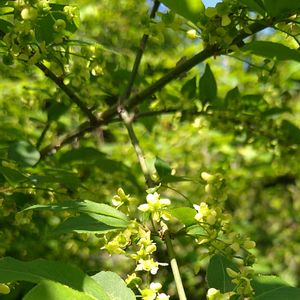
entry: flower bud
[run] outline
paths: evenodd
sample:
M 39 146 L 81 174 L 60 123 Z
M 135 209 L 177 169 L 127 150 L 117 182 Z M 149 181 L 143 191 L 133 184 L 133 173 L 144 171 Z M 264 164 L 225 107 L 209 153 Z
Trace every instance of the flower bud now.
M 191 39 L 196 39 L 197 38 L 197 34 L 196 30 L 192 29 L 190 31 L 189 29 L 186 33 L 187 37 Z
M 10 293 L 10 289 L 9 286 L 5 285 L 7 284 L 1 283 L 0 284 L 0 294 L 8 294 Z
M 255 241 L 248 240 L 244 242 L 243 245 L 245 249 L 251 249 L 255 248 L 256 244 Z
M 226 271 L 229 277 L 234 278 L 236 278 L 238 275 L 238 273 L 230 268 L 226 268 Z
M 215 179 L 215 176 L 206 172 L 202 172 L 201 174 L 201 178 L 208 183 L 212 183 Z

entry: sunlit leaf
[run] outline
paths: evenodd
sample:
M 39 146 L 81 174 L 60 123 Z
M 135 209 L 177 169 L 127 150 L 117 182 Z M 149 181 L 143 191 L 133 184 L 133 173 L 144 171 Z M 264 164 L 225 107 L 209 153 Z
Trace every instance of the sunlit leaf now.
M 110 297 L 110 299 L 117 300 L 135 300 L 136 298 L 134 294 L 131 289 L 128 288 L 123 280 L 115 273 L 107 271 L 107 272 L 102 271 L 92 276 L 92 278 L 102 286 L 103 286 L 106 292 Z
M 204 6 L 201 0 L 182 0 L 178 1 L 170 0 L 162 0 L 161 2 L 167 6 L 169 8 L 180 15 L 193 22 L 196 23 L 199 21 L 201 14 L 203 14 L 204 10 Z
M 42 281 L 36 286 L 32 289 L 24 296 L 23 300 L 36 300 L 40 299 L 47 300 L 64 300 L 68 299 L 85 300 L 95 300 L 96 298 L 82 292 L 80 292 L 60 283 L 48 280 L 43 280 L 45 281 Z

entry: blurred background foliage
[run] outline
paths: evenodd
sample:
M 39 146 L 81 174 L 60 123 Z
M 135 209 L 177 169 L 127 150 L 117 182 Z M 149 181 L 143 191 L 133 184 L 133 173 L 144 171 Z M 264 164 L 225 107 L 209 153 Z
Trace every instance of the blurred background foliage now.
M 135 128 L 150 168 L 155 174 L 154 161 L 157 156 L 170 164 L 173 174 L 189 177 L 190 181 L 163 184 L 162 194 L 171 199 L 174 207 L 190 205 L 188 201 L 197 204 L 204 199 L 209 201 L 200 172 L 221 173 L 225 181 L 222 196 L 226 210 L 232 214 L 234 226 L 237 232 L 248 235 L 257 242 L 257 272 L 278 274 L 290 283 L 300 287 L 300 234 L 299 230 L 300 200 L 299 160 L 300 156 L 300 70 L 298 62 L 270 60 L 238 53 L 213 58 L 208 61 L 217 83 L 217 98 L 213 103 L 202 104 L 198 95 L 198 83 L 206 65 L 201 64 L 155 94 L 154 98 L 137 106 Z M 31 145 L 41 149 L 56 140 L 59 135 L 77 128 L 86 119 L 61 90 L 34 66 L 16 62 L 12 65 L 0 64 L 0 159 L 0 256 L 12 256 L 26 261 L 39 257 L 75 263 L 88 272 L 104 269 L 115 270 L 124 277 L 135 267 L 124 258 L 109 256 L 100 249 L 104 244 L 100 236 L 73 234 L 55 236 L 51 231 L 67 217 L 64 213 L 21 211 L 28 206 L 70 199 L 88 199 L 109 204 L 119 186 L 143 203 L 145 198 L 144 180 L 124 126 L 117 120 L 78 139 L 46 157 L 36 165 L 18 162 L 13 149 L 32 153 Z M 146 16 L 152 1 L 118 0 L 87 1 L 73 0 L 69 3 L 79 7 L 81 23 L 79 29 L 71 38 L 75 43 L 69 47 L 75 54 L 65 58 L 58 46 L 52 51 L 59 61 L 65 60 L 63 69 L 52 60 L 49 67 L 77 92 L 80 97 L 98 112 L 117 102 L 117 98 L 125 89 L 141 36 L 145 32 L 151 34 L 134 89 L 138 92 L 159 78 L 182 58 L 194 54 L 203 48 L 202 42 L 187 40 L 185 33 L 189 28 L 184 20 L 171 14 L 163 7 L 155 22 L 150 22 Z M 200 261 L 202 250 L 185 237 L 175 241 L 175 247 L 189 299 L 199 299 L 205 288 L 205 261 Z M 253 38 L 280 42 L 295 48 L 295 41 L 284 34 L 268 29 Z M 161 279 L 170 295 L 174 294 L 171 272 L 167 268 L 160 271 Z M 166 262 L 164 251 L 158 261 Z M 6 298 L 16 297 L 17 290 Z

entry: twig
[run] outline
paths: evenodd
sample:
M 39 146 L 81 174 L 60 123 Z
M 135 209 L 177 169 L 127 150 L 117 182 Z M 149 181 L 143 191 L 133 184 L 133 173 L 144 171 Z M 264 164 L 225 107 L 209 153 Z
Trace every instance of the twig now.
M 148 187 L 153 187 L 154 185 L 149 172 L 144 156 L 144 154 L 139 144 L 139 142 L 132 125 L 133 120 L 133 116 L 130 116 L 126 110 L 122 108 L 121 107 L 119 113 L 125 125 L 128 132 L 129 137 L 134 148 L 143 174 L 145 178 L 146 183 Z
M 35 64 L 44 74 L 44 75 L 50 79 L 63 91 L 67 94 L 71 101 L 72 102 L 76 104 L 81 110 L 89 119 L 91 124 L 95 124 L 97 123 L 97 119 L 93 114 L 91 111 L 83 101 L 66 85 L 64 83 L 62 79 L 58 77 L 48 68 L 43 64 L 43 63 L 39 62 Z
M 42 144 L 43 141 L 46 134 L 50 127 L 50 122 L 48 121 L 45 126 L 41 134 L 36 143 L 36 148 L 39 149 L 41 144 Z
M 146 44 L 148 40 L 149 36 L 148 34 L 144 34 L 140 42 L 140 47 L 138 48 L 135 60 L 128 84 L 124 94 L 122 98 L 122 100 L 128 99 L 130 96 L 133 86 L 140 64 Z M 150 14 L 150 19 L 154 18 L 159 7 L 160 3 L 159 1 L 155 0 L 152 10 Z

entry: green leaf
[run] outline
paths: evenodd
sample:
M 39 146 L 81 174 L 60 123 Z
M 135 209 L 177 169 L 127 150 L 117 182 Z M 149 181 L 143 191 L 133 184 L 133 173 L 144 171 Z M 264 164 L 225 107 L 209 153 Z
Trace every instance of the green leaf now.
M 136 299 L 135 295 L 132 291 L 132 290 L 127 287 L 125 283 L 120 276 L 113 272 L 106 272 L 102 271 L 91 277 L 102 286 L 104 286 L 106 292 L 110 297 L 111 299 L 116 300 L 134 300 Z
M 199 96 L 202 103 L 205 104 L 208 102 L 211 102 L 215 100 L 217 96 L 217 86 L 215 78 L 210 68 L 209 64 L 207 64 L 203 75 L 200 79 L 199 84 Z
M 247 6 L 249 10 L 257 12 L 261 14 L 261 15 L 265 15 L 265 8 L 263 3 L 262 0 L 240 0 L 240 2 Z
M 182 223 L 187 226 L 189 226 L 196 223 L 195 217 L 196 213 L 196 210 L 192 208 L 188 207 L 179 207 L 181 208 L 176 208 L 168 210 L 170 214 L 176 218 Z
M 11 30 L 12 26 L 13 25 L 9 22 L 5 20 L 1 19 L 0 20 L 0 31 L 3 33 L 7 33 Z M 0 35 L 1 37 L 1 32 Z
M 93 296 L 97 299 L 102 300 L 112 300 L 105 291 L 105 289 L 98 283 L 79 269 L 71 265 L 60 262 L 48 261 L 43 259 L 39 259 L 27 262 L 20 261 L 10 257 L 5 257 L 0 259 L 0 282 L 6 283 L 16 281 L 23 281 L 35 283 L 39 283 L 45 280 L 51 280 L 70 287 L 73 289 L 84 292 L 89 295 Z
M 70 108 L 67 106 L 63 103 L 54 101 L 49 108 L 47 112 L 48 116 L 48 121 L 56 121 Z
M 192 99 L 196 97 L 196 77 L 193 77 L 193 78 L 189 80 L 182 86 L 181 90 L 181 94 L 187 98 L 190 99 Z
M 239 270 L 235 264 L 224 256 L 218 254 L 213 256 L 210 260 L 207 271 L 207 279 L 209 287 L 217 289 L 221 291 L 221 293 L 224 293 L 232 291 L 235 287 L 235 285 L 231 282 L 232 278 L 229 277 L 226 271 L 226 268 L 229 268 L 237 272 L 239 272 Z
M 25 141 L 19 141 L 12 143 L 9 145 L 8 152 L 8 158 L 17 162 L 18 163 L 23 166 L 33 166 L 38 162 L 40 158 L 40 154 L 38 150 L 32 145 L 29 142 Z
M 81 201 L 70 201 L 66 201 L 53 205 L 35 205 L 27 208 L 24 210 L 40 210 L 63 211 L 69 211 L 83 213 L 77 216 L 71 217 L 58 226 L 55 230 L 56 233 L 79 232 L 83 232 L 104 233 L 117 230 L 121 228 L 126 228 L 129 223 L 127 216 L 121 212 L 114 208 L 108 205 L 87 200 Z
M 268 41 L 256 41 L 249 43 L 242 47 L 242 51 L 249 51 L 250 53 L 272 59 L 277 58 L 275 59 L 282 60 L 294 60 L 300 62 L 300 52 L 294 49 L 292 49 L 286 46 L 281 44 Z
M 46 281 L 42 281 L 36 286 L 27 293 L 23 299 L 24 300 L 37 300 L 41 299 L 46 300 L 64 300 L 68 299 L 85 300 L 95 300 L 96 298 L 79 291 L 77 291 L 63 284 L 48 280 L 44 280 Z
M 187 232 L 188 235 L 195 236 L 207 236 L 207 231 L 204 230 L 201 226 L 197 224 L 198 225 L 193 225 L 188 227 L 186 232 Z
M 86 163 L 94 163 L 96 160 L 105 158 L 106 154 L 99 151 L 94 148 L 90 147 L 82 147 L 78 149 L 73 149 L 61 155 L 60 160 L 61 163 L 68 164 L 78 161 L 80 162 L 84 161 Z
M 92 213 L 100 215 L 108 216 L 122 220 L 127 223 L 128 217 L 120 211 L 106 204 L 94 202 L 89 200 L 80 201 L 72 200 L 68 200 L 56 204 L 42 205 L 34 205 L 27 208 L 24 210 L 41 210 L 64 211 L 70 211 L 84 213 Z
M 228 91 L 225 97 L 224 103 L 225 101 L 225 107 L 227 108 L 231 108 L 235 106 L 237 104 L 241 97 L 238 87 L 236 87 Z
M 162 0 L 161 2 L 169 8 L 178 14 L 191 21 L 195 23 L 199 21 L 201 14 L 203 14 L 205 8 L 201 0 L 182 0 L 178 1 L 170 0 Z
M 281 126 L 282 135 L 283 135 L 285 142 L 289 145 L 299 145 L 300 143 L 300 129 L 295 125 L 291 122 L 287 120 L 283 120 Z
M 167 176 L 171 176 L 172 169 L 171 168 L 167 162 L 163 160 L 158 157 L 157 156 L 154 165 L 157 172 L 160 178 L 163 178 Z
M 189 179 L 183 176 L 175 176 L 171 174 L 172 170 L 168 163 L 158 157 L 157 156 L 154 165 L 157 172 L 160 178 L 161 182 L 167 183 L 184 181 L 188 181 Z
M 65 5 L 57 4 L 50 4 L 51 10 L 48 14 L 41 17 L 37 19 L 35 30 L 36 39 L 40 42 L 44 41 L 48 44 L 52 43 L 58 37 L 58 33 L 54 29 L 55 20 L 61 19 L 66 22 L 66 27 L 64 31 L 65 34 L 69 34 L 73 33 L 77 30 L 78 26 L 78 17 L 70 21 L 64 12 Z
M 275 17 L 280 15 L 286 13 L 292 14 L 298 12 L 300 8 L 300 2 L 296 0 L 264 0 L 264 4 L 267 11 L 270 16 Z
M 62 233 L 68 233 L 72 232 L 83 233 L 90 233 L 90 232 L 94 233 L 103 234 L 112 231 L 114 231 L 128 227 L 128 222 L 115 218 L 104 216 L 93 214 L 87 215 L 83 214 L 81 215 L 69 218 L 61 224 L 55 229 L 55 234 Z
M 277 276 L 257 276 L 250 282 L 255 292 L 254 300 L 277 300 L 296 299 L 300 299 L 300 289 L 289 286 L 289 285 Z
M 27 176 L 26 178 L 26 175 L 22 173 L 17 170 L 10 168 L 2 166 L 0 166 L 0 172 L 10 184 L 15 184 L 28 181 L 29 180 Z

